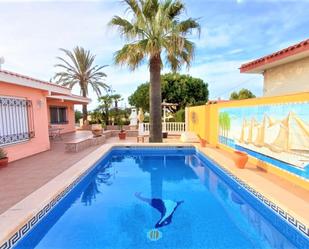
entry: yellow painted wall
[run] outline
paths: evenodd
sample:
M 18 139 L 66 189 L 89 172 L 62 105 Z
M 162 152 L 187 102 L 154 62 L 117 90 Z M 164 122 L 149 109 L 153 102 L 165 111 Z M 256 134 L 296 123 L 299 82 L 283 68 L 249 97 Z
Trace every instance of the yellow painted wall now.
M 205 107 L 207 106 L 203 105 L 201 106 L 190 107 L 188 110 L 189 114 L 188 115 L 189 120 L 188 125 L 189 125 L 188 129 L 189 131 L 193 131 L 200 136 L 205 139 L 206 134 L 206 130 L 210 129 L 208 127 L 209 123 L 207 120 L 209 117 L 209 115 Z
M 215 105 L 201 105 L 203 106 L 199 106 L 191 107 L 189 109 L 189 129 L 187 130 L 194 132 L 211 144 L 216 144 L 217 142 L 217 138 L 212 134 L 214 133 L 218 134 L 218 115 L 217 106 Z M 195 119 L 194 117 L 195 114 Z M 196 119 L 195 121 L 193 120 Z
M 210 144 L 214 145 L 218 145 L 218 135 L 219 127 L 218 118 L 219 112 L 221 108 L 235 107 L 248 106 L 252 106 L 272 104 L 281 103 L 288 103 L 309 101 L 309 92 L 304 92 L 302 93 L 270 97 L 255 98 L 253 99 L 239 100 L 223 102 L 215 104 L 206 105 L 191 107 L 189 107 L 189 131 L 192 131 L 198 134 L 203 138 L 207 140 Z M 192 113 L 196 113 L 197 121 L 194 123 L 192 119 Z
M 189 108 L 189 123 L 188 121 L 189 130 L 199 134 L 202 138 L 206 139 L 208 143 L 214 146 L 218 146 L 223 149 L 231 151 L 231 148 L 219 143 L 218 139 L 219 129 L 219 112 L 221 108 L 264 105 L 280 103 L 288 103 L 305 102 L 309 102 L 309 92 L 302 92 L 302 93 L 286 95 L 270 97 L 266 97 L 243 100 L 230 101 L 207 105 L 198 106 Z M 302 180 L 298 177 L 278 169 L 268 164 L 259 162 L 259 161 L 251 157 L 250 161 L 260 167 L 268 171 L 276 174 L 306 189 L 309 189 L 308 181 Z M 196 122 L 194 123 L 192 122 L 191 117 L 192 113 L 196 113 Z

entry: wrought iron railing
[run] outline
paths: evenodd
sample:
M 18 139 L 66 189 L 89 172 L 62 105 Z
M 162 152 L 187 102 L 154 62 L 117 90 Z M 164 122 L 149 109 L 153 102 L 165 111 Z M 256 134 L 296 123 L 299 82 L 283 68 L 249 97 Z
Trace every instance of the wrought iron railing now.
M 0 146 L 21 142 L 29 139 L 35 136 L 34 128 L 33 115 L 32 101 L 27 99 L 10 97 L 0 97 Z

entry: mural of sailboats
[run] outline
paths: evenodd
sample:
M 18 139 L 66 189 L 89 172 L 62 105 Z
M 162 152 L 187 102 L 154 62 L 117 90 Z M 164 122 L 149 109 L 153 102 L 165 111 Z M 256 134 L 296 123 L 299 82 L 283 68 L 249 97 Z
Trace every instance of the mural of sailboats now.
M 253 144 L 258 147 L 260 147 L 264 146 L 265 142 L 265 130 L 266 118 L 265 115 L 261 124 L 256 123 L 256 124 L 253 128 L 252 134 L 253 138 Z
M 299 106 L 295 108 L 295 104 L 291 104 L 291 109 L 289 105 L 280 108 L 277 106 L 272 110 L 269 106 L 268 108 L 262 107 L 247 107 L 244 111 L 239 108 L 226 108 L 222 111 L 227 114 L 234 117 L 231 121 L 228 139 L 233 141 L 235 145 L 248 149 L 295 166 L 300 168 L 304 168 L 309 165 L 309 116 L 301 113 L 294 112 L 293 109 L 302 110 Z M 285 115 L 282 113 L 276 113 L 279 112 L 285 111 Z M 308 106 L 306 103 L 303 107 Z M 234 109 L 231 111 L 228 109 Z
M 298 167 L 305 167 L 309 162 L 309 128 L 294 112 L 290 112 L 287 117 L 282 120 L 276 120 L 266 115 L 264 115 L 262 123 L 259 124 L 253 117 L 249 125 L 244 119 L 244 124 L 242 128 L 241 134 L 244 134 L 243 139 L 238 141 L 238 145 L 262 153 L 266 155 L 289 163 Z

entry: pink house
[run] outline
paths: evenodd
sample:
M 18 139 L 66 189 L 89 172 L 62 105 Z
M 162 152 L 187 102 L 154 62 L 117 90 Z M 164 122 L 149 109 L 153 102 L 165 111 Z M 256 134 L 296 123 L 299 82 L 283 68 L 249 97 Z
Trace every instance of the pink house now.
M 74 105 L 79 104 L 88 104 L 90 99 L 72 94 L 70 89 L 56 84 L 35 79 L 30 77 L 7 71 L 0 70 L 0 146 L 7 151 L 10 161 L 16 160 L 50 149 L 49 127 L 58 128 L 61 133 L 74 132 L 75 128 Z

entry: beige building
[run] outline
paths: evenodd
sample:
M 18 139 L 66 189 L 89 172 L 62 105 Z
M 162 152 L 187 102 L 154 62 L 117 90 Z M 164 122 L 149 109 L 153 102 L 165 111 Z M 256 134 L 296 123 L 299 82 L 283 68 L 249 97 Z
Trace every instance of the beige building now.
M 309 39 L 306 40 L 274 53 L 248 63 L 241 65 L 240 70 L 241 73 L 254 73 L 263 74 L 264 78 L 264 83 L 263 90 L 264 96 L 273 96 L 285 94 L 289 94 L 303 92 L 309 92 Z

